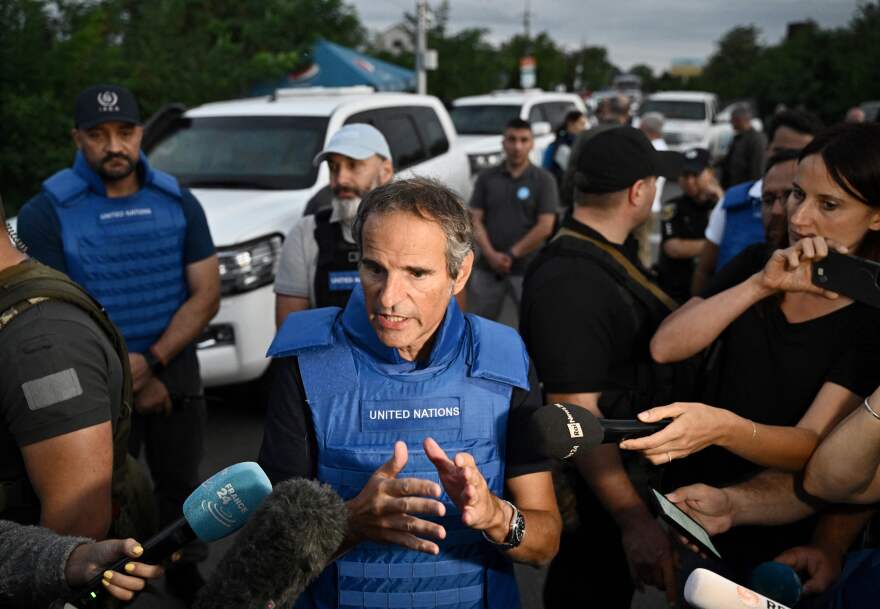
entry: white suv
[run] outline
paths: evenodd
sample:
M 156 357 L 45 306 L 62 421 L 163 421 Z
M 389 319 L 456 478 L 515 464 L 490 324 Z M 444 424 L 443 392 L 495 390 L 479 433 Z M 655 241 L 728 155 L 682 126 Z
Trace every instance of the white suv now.
M 498 165 L 503 157 L 501 138 L 505 126 L 511 119 L 520 118 L 530 122 L 535 138 L 535 145 L 531 155 L 531 161 L 539 167 L 545 150 L 555 138 L 554 130 L 561 126 L 565 116 L 570 110 L 578 110 L 586 114 L 586 106 L 579 95 L 568 93 L 555 93 L 538 90 L 504 90 L 485 95 L 459 98 L 454 101 L 451 114 L 460 138 L 467 152 L 473 176 L 488 167 Z
M 176 176 L 184 186 L 189 187 L 203 206 L 219 256 L 222 287 L 221 308 L 198 343 L 203 380 L 208 387 L 260 378 L 269 363 L 264 355 L 275 332 L 273 283 L 283 239 L 302 215 L 308 201 L 329 182 L 326 164 L 314 168 L 311 161 L 334 132 L 347 123 L 370 123 L 383 132 L 389 144 L 397 177 L 418 174 L 437 178 L 467 199 L 471 189 L 467 157 L 458 142 L 452 121 L 441 103 L 434 97 L 405 94 L 375 93 L 364 87 L 278 90 L 273 96 L 212 103 L 185 111 L 178 105 L 150 120 L 143 145 L 152 165 Z

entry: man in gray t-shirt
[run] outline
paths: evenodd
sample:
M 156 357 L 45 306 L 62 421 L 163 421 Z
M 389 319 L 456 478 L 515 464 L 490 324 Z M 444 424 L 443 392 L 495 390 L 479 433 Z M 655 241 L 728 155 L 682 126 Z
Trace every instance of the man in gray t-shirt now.
M 332 136 L 325 147 L 314 159 L 315 166 L 326 160 L 330 171 L 330 187 L 333 196 L 330 208 L 303 217 L 288 234 L 283 247 L 274 286 L 276 297 L 276 324 L 279 328 L 290 313 L 310 308 L 333 306 L 344 307 L 352 290 L 359 283 L 358 268 L 359 256 L 351 234 L 351 226 L 363 195 L 393 178 L 393 167 L 390 149 L 382 133 L 370 124 L 353 123 L 343 127 Z
M 500 314 L 504 299 L 509 293 L 518 307 L 522 291 L 522 281 L 525 270 L 534 253 L 552 233 L 558 201 L 557 186 L 552 174 L 530 163 L 529 155 L 535 143 L 529 123 L 521 119 L 513 119 L 506 126 L 503 137 L 505 160 L 500 166 L 485 170 L 478 176 L 470 203 L 475 237 L 480 254 L 469 282 L 468 304 L 471 312 L 490 319 L 496 319 Z

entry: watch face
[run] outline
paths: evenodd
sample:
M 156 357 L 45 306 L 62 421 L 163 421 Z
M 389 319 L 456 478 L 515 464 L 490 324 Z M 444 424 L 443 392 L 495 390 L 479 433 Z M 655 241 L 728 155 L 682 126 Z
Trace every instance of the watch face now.
M 517 511 L 517 512 L 514 524 L 510 532 L 510 542 L 512 547 L 517 547 L 522 541 L 525 531 L 525 519 L 521 512 Z

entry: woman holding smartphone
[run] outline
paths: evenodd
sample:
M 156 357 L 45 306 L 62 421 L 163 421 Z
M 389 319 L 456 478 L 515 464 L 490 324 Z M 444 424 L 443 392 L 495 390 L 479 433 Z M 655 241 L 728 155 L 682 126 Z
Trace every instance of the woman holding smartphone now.
M 663 321 L 651 343 L 652 356 L 659 362 L 681 361 L 722 340 L 702 403 L 678 403 L 654 408 L 638 415 L 645 423 L 669 417 L 674 421 L 660 433 L 622 443 L 621 448 L 640 451 L 656 465 L 683 458 L 714 445 L 731 456 L 716 464 L 727 468 L 725 477 L 734 478 L 753 465 L 791 471 L 801 471 L 822 436 L 853 409 L 877 384 L 876 372 L 854 357 L 855 349 L 874 340 L 880 352 L 878 310 L 812 285 L 811 263 L 825 258 L 831 250 L 877 260 L 880 250 L 880 124 L 836 126 L 821 134 L 802 151 L 787 207 L 790 248 L 770 252 L 765 245 L 750 246 L 721 271 L 706 293 L 689 301 Z
M 786 207 L 790 247 L 774 251 L 761 243 L 745 250 L 718 273 L 709 289 L 671 314 L 659 327 L 651 343 L 652 356 L 660 363 L 682 360 L 711 347 L 704 390 L 698 393 L 699 402 L 658 406 L 638 415 L 643 422 L 674 419 L 665 429 L 648 437 L 622 442 L 622 449 L 638 450 L 655 464 L 667 463 L 662 484 L 667 491 L 698 482 L 722 487 L 747 479 L 763 468 L 800 472 L 820 440 L 880 384 L 880 310 L 812 285 L 811 265 L 834 251 L 880 261 L 880 124 L 836 126 L 820 134 L 802 151 Z M 813 519 L 782 527 L 743 527 L 715 538 L 726 564 L 743 566 L 771 559 L 792 546 L 807 542 L 815 523 Z

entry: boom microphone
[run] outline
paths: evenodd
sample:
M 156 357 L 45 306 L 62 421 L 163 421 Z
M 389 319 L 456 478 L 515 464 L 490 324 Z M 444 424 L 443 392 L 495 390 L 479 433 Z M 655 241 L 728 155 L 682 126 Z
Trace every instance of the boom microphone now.
M 691 573 L 686 582 L 684 592 L 685 600 L 697 609 L 788 609 L 786 606 L 735 583 L 711 571 L 701 568 L 697 568 Z
M 263 609 L 289 607 L 316 576 L 320 573 L 342 542 L 347 526 L 348 513 L 342 500 L 329 486 L 305 479 L 291 479 L 278 484 L 237 538 L 197 597 L 193 609 Z
M 198 538 L 205 542 L 211 542 L 227 536 L 241 528 L 272 490 L 270 481 L 260 466 L 253 462 L 243 462 L 228 467 L 212 476 L 193 491 L 183 504 L 183 516 L 143 544 L 144 551 L 137 561 L 157 565 L 188 543 Z M 81 607 L 92 606 L 99 597 L 102 575 L 98 574 L 85 588 L 77 590 L 71 602 Z M 121 571 L 130 558 L 125 558 L 104 570 Z
M 532 415 L 532 424 L 536 430 L 539 451 L 546 457 L 557 459 L 567 459 L 574 456 L 581 447 L 588 448 L 604 443 L 619 443 L 625 439 L 647 436 L 663 429 L 669 424 L 670 420 L 663 420 L 653 423 L 643 423 L 637 420 L 600 419 L 593 416 L 586 408 L 571 403 L 556 403 L 538 408 Z

